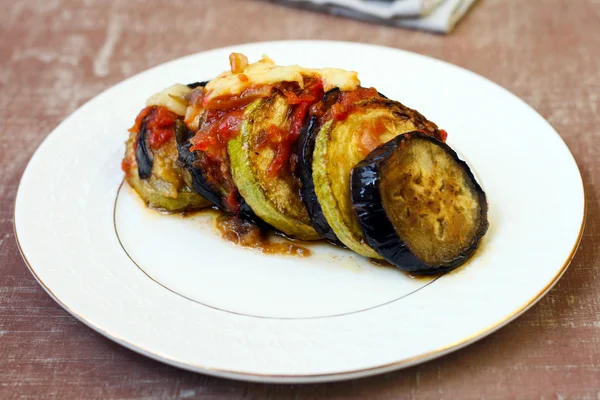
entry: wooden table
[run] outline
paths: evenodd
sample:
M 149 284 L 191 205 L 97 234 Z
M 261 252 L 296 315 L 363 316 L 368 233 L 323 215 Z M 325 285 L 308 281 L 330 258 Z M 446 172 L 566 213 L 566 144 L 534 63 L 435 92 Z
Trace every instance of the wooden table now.
M 600 0 L 487 0 L 479 2 L 451 36 L 442 36 L 383 27 L 255 1 L 214 0 L 210 1 L 163 1 L 0 0 L 0 135 L 0 398 L 191 398 L 340 397 L 365 398 L 600 398 L 600 130 Z M 580 248 L 568 271 L 553 290 L 526 314 L 498 332 L 462 350 L 430 362 L 390 374 L 348 382 L 314 385 L 278 385 L 252 384 L 214 378 L 179 370 L 140 356 L 99 335 L 74 319 L 44 293 L 27 269 L 18 252 L 13 233 L 13 205 L 19 179 L 33 151 L 51 130 L 88 99 L 123 79 L 155 65 L 183 55 L 232 44 L 278 39 L 329 39 L 375 43 L 423 53 L 468 68 L 511 90 L 535 108 L 556 127 L 578 160 L 586 187 L 588 207 L 587 225 Z M 498 118 L 512 118 L 499 110 Z

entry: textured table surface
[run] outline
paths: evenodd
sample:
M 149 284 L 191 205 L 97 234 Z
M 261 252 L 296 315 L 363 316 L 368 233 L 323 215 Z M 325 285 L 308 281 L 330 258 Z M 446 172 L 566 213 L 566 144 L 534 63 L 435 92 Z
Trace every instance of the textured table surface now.
M 251 0 L 160 1 L 104 0 L 0 0 L 0 270 L 0 399 L 13 398 L 265 398 L 278 397 L 467 398 L 600 398 L 600 134 L 598 129 L 600 106 L 600 0 L 482 0 L 449 37 L 377 26 Z M 194 374 L 155 362 L 117 345 L 75 320 L 46 295 L 27 269 L 18 252 L 13 233 L 13 210 L 18 181 L 32 153 L 48 133 L 85 101 L 128 76 L 180 56 L 226 45 L 277 39 L 329 39 L 375 43 L 422 53 L 454 63 L 487 77 L 523 98 L 553 124 L 574 153 L 585 181 L 588 209 L 587 227 L 574 262 L 553 290 L 528 312 L 508 326 L 465 349 L 427 363 L 390 374 L 348 382 L 314 385 L 272 385 L 243 383 Z

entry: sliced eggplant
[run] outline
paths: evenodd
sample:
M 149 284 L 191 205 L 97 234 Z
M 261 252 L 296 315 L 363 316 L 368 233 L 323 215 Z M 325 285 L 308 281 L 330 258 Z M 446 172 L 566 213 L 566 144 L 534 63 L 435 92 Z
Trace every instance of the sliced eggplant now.
M 178 161 L 183 170 L 183 175 L 184 179 L 188 185 L 218 208 L 223 211 L 230 213 L 236 213 L 240 212 L 242 200 L 233 185 L 228 183 L 226 178 L 221 176 L 217 177 L 213 174 L 222 168 L 229 169 L 226 165 L 215 165 L 202 151 L 191 151 L 190 149 L 193 145 L 190 141 L 194 134 L 183 122 L 176 124 L 175 133 L 179 156 Z M 206 86 L 209 81 L 203 81 L 187 84 L 187 88 L 194 89 Z
M 140 146 L 139 134 L 132 132 L 126 144 L 126 153 L 122 164 L 126 180 L 129 184 L 140 196 L 145 203 L 152 207 L 172 212 L 203 208 L 211 205 L 208 201 L 189 187 L 182 178 L 182 171 L 176 162 L 177 158 L 177 147 L 174 138 L 170 139 L 159 150 L 153 151 L 147 146 L 146 151 L 152 162 L 149 175 L 142 179 L 139 173 L 140 167 L 137 160 Z M 144 142 L 146 147 L 146 138 Z
M 315 240 L 321 238 L 313 227 L 308 213 L 300 197 L 299 190 L 299 183 L 287 168 L 274 175 L 268 171 L 275 158 L 276 154 L 272 147 L 263 145 L 268 131 L 272 126 L 284 130 L 289 129 L 289 122 L 290 106 L 284 96 L 277 92 L 270 97 L 257 100 L 248 106 L 245 112 L 239 135 L 228 143 L 228 152 L 231 163 L 231 169 L 234 181 L 241 195 L 257 216 L 280 231 L 289 236 L 304 240 Z
M 488 228 L 486 196 L 467 165 L 448 145 L 432 137 L 419 132 L 411 132 L 395 138 L 373 151 L 351 171 L 351 191 L 352 203 L 366 241 L 381 256 L 404 271 L 420 274 L 430 274 L 450 271 L 465 262 L 475 251 Z
M 183 170 L 183 178 L 188 185 L 218 208 L 222 208 L 222 196 L 216 185 L 210 184 L 203 174 L 203 170 L 197 166 L 197 156 L 198 152 L 189 151 L 193 144 L 188 140 L 193 136 L 193 132 L 186 127 L 185 124 L 178 124 L 175 131 L 178 150 L 178 160 Z
M 139 134 L 137 136 L 137 147 L 135 152 L 136 160 L 138 167 L 138 175 L 140 179 L 149 179 L 152 173 L 153 161 L 153 156 L 150 150 L 148 142 L 148 131 L 146 121 L 145 121 L 150 115 L 145 118 L 141 125 Z
M 341 119 L 332 118 L 322 122 L 316 137 L 312 166 L 312 175 L 316 196 L 325 217 L 338 239 L 345 245 L 357 253 L 370 258 L 382 258 L 379 254 L 366 243 L 358 220 L 352 206 L 350 195 L 350 171 L 358 163 L 363 160 L 373 148 L 401 134 L 415 130 L 419 130 L 436 137 L 440 136 L 437 126 L 419 113 L 397 102 L 379 97 L 359 101 L 353 105 Z
M 301 197 L 306 207 L 313 226 L 317 233 L 328 240 L 341 244 L 325 218 L 320 204 L 316 196 L 312 170 L 313 154 L 317 135 L 319 131 L 319 119 L 315 116 L 311 116 L 305 124 L 296 143 L 295 155 L 296 161 L 295 174 L 300 179 L 301 185 L 300 191 Z M 324 109 L 334 103 L 340 93 L 339 89 L 333 89 L 325 94 L 322 102 Z
M 203 81 L 199 82 L 195 82 L 187 84 L 186 86 L 191 89 L 195 89 L 199 87 L 205 87 L 208 82 L 210 81 Z
M 232 181 L 226 177 L 220 175 L 221 170 L 226 168 L 225 174 L 229 174 L 228 166 L 223 163 L 217 164 L 211 161 L 207 155 L 201 151 L 190 151 L 192 144 L 189 140 L 194 134 L 182 123 L 176 130 L 176 135 L 179 155 L 178 160 L 183 170 L 183 176 L 186 183 L 215 206 L 224 212 L 237 214 L 243 212 L 253 215 L 244 204 Z

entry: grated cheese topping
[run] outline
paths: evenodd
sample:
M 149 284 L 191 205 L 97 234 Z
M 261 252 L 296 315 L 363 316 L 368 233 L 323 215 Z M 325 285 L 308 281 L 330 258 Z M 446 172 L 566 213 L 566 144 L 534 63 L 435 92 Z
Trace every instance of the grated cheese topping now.
M 296 82 L 302 89 L 304 76 L 313 76 L 322 78 L 325 91 L 338 87 L 342 91 L 355 90 L 360 84 L 357 72 L 334 68 L 314 69 L 304 68 L 297 65 L 287 66 L 278 66 L 266 55 L 261 60 L 245 66 L 241 72 L 226 71 L 207 83 L 205 101 L 209 101 L 214 98 L 240 94 L 249 87 L 261 85 L 271 85 L 282 82 Z

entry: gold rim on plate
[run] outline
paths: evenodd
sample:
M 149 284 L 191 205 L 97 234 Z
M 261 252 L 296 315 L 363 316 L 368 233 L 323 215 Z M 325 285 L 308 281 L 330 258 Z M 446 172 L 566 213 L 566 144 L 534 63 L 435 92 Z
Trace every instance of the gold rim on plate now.
M 207 367 L 198 364 L 182 363 L 169 357 L 138 346 L 113 333 L 105 330 L 94 324 L 62 302 L 58 297 L 39 277 L 30 263 L 20 243 L 16 227 L 16 199 L 15 202 L 14 221 L 13 225 L 16 242 L 23 259 L 28 268 L 37 281 L 52 298 L 69 313 L 91 328 L 106 337 L 138 353 L 180 368 L 216 376 L 258 381 L 264 381 L 268 379 L 281 382 L 290 381 L 298 382 L 311 380 L 315 381 L 319 380 L 323 381 L 349 379 L 354 377 L 375 375 L 379 373 L 388 372 L 424 362 L 449 353 L 466 346 L 488 335 L 512 321 L 532 306 L 548 292 L 564 274 L 575 254 L 581 241 L 587 216 L 587 209 L 585 187 L 582 182 L 583 200 L 583 217 L 577 238 L 570 253 L 560 270 L 546 286 L 527 302 L 512 313 L 489 326 L 460 340 L 429 352 L 383 365 L 348 371 L 316 374 L 264 374 Z

